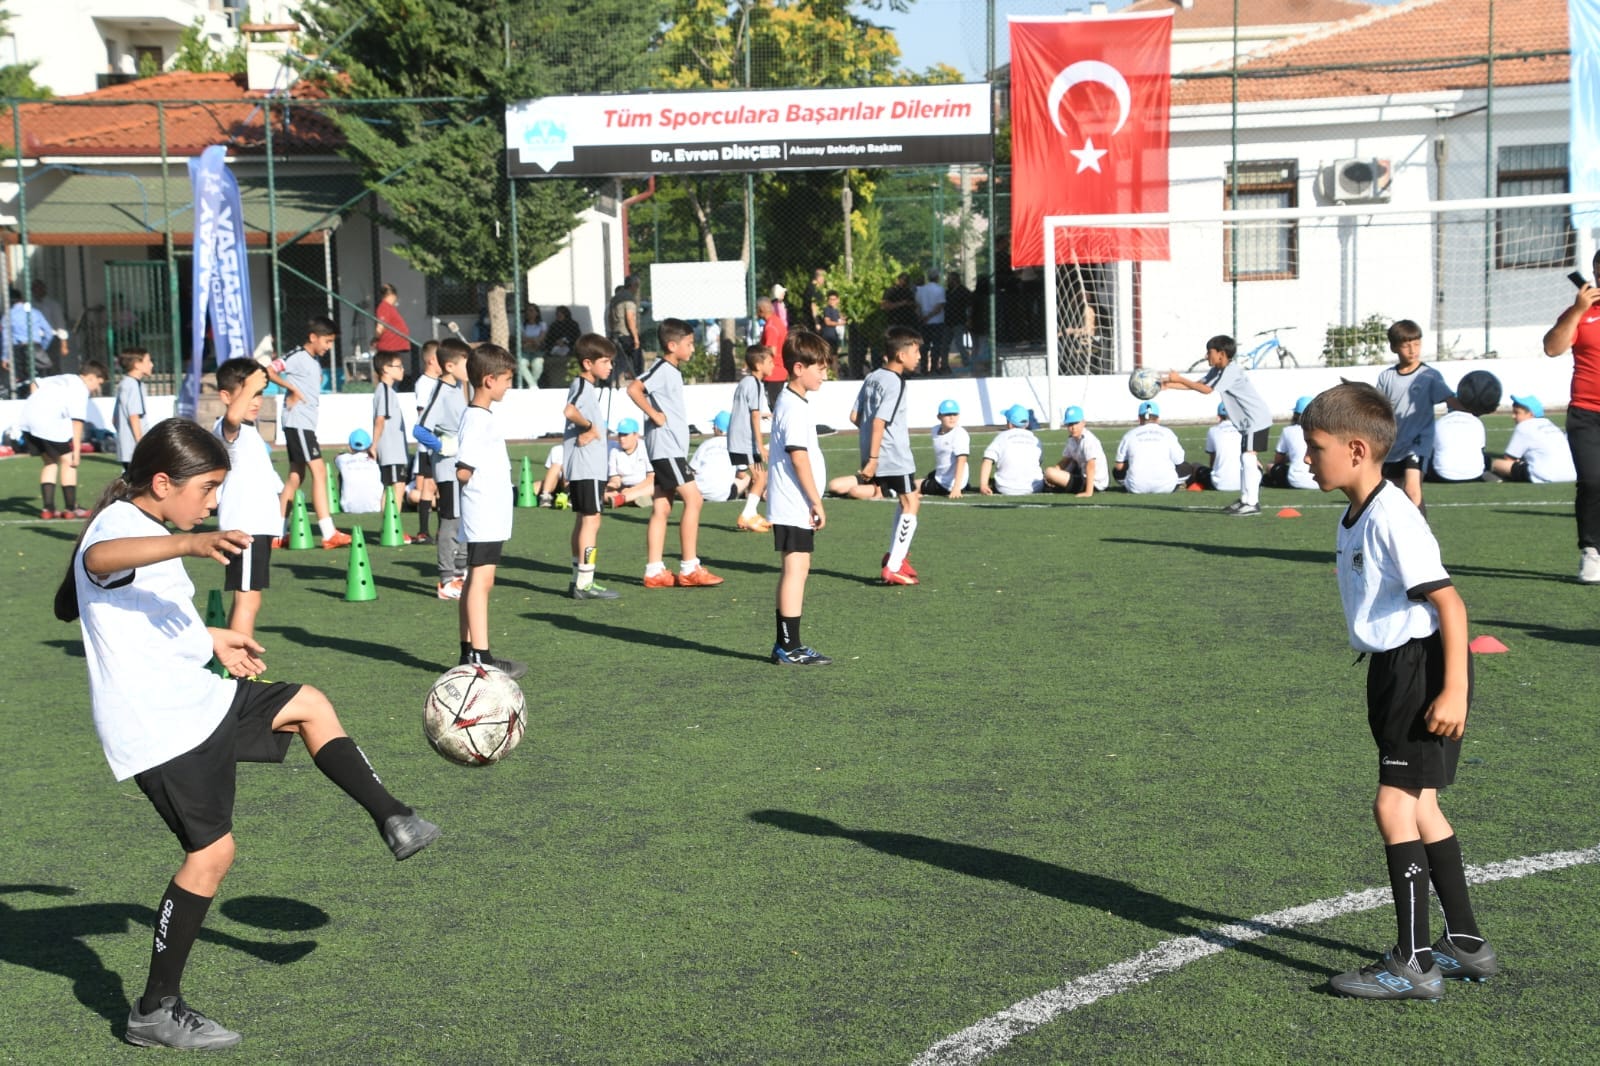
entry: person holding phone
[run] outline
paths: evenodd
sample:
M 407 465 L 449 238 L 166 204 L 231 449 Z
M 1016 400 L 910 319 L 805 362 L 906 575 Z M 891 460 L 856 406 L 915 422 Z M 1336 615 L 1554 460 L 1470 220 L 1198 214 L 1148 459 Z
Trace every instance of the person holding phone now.
M 1600 585 L 1600 311 L 1594 307 L 1600 300 L 1600 290 L 1576 271 L 1568 276 L 1578 290 L 1573 300 L 1542 339 L 1545 354 L 1554 357 L 1573 351 L 1574 367 L 1565 427 L 1576 473 L 1575 510 L 1580 558 L 1577 580 L 1583 584 Z M 1600 253 L 1596 254 L 1591 268 L 1600 272 Z

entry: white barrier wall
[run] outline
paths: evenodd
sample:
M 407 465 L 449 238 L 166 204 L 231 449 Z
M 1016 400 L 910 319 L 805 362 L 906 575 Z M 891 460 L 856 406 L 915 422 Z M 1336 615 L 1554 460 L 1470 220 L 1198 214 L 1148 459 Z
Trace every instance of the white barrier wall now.
M 936 408 L 944 399 L 954 399 L 961 407 L 963 424 L 972 427 L 1001 424 L 1003 411 L 1017 403 L 1031 410 L 1040 423 L 1058 422 L 1067 405 L 1081 405 L 1089 423 L 1130 423 L 1136 420 L 1137 400 L 1129 394 L 1122 376 L 1081 376 L 1056 379 L 1033 377 L 911 379 L 908 389 L 908 414 L 912 428 L 929 428 L 937 423 Z M 1510 394 L 1535 394 L 1547 409 L 1564 408 L 1570 396 L 1571 354 L 1555 358 L 1505 359 L 1433 363 L 1453 387 L 1470 370 L 1487 369 L 1499 377 L 1505 391 L 1501 410 L 1509 410 Z M 1375 382 L 1382 365 L 1336 368 L 1263 369 L 1250 372 L 1250 379 L 1271 406 L 1276 421 L 1288 422 L 1298 396 L 1311 395 L 1345 379 Z M 514 390 L 495 410 L 506 420 L 512 440 L 560 436 L 565 389 Z M 326 447 L 340 447 L 354 428 L 372 428 L 371 394 L 326 395 L 321 397 L 318 436 Z M 838 429 L 849 429 L 849 415 L 860 384 L 855 381 L 828 381 L 811 400 L 819 423 Z M 1210 423 L 1215 418 L 1217 398 L 1186 390 L 1168 390 L 1158 396 L 1164 422 Z M 714 414 L 728 408 L 734 388 L 731 384 L 686 386 L 686 404 L 690 423 L 708 431 Z M 625 417 L 644 418 L 623 390 L 606 391 L 610 404 L 607 421 L 613 428 Z M 10 429 L 21 424 L 23 401 L 0 401 L 0 428 Z M 172 415 L 173 397 L 148 398 L 151 423 Z M 113 399 L 96 398 L 95 415 L 101 425 L 110 426 Z

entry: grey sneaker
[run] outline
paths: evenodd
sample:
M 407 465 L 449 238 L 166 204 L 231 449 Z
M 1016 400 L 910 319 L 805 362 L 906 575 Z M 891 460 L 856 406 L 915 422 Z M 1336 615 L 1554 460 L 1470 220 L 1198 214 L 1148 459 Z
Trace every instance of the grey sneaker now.
M 1496 952 L 1486 940 L 1477 951 L 1470 951 L 1456 944 L 1446 935 L 1435 942 L 1432 949 L 1435 962 L 1443 977 L 1450 979 L 1481 981 L 1498 973 L 1499 969 Z
M 404 860 L 438 839 L 441 832 L 439 827 L 414 812 L 408 815 L 393 815 L 384 821 L 381 832 L 384 840 L 398 861 Z
M 613 600 L 619 598 L 619 593 L 608 589 L 598 584 L 592 584 L 586 588 L 573 588 L 571 592 L 572 598 L 578 600 Z
M 1221 509 L 1223 514 L 1231 515 L 1235 514 L 1244 506 L 1242 501 L 1236 500 Z
M 1398 959 L 1395 949 L 1388 950 L 1375 962 L 1358 970 L 1338 975 L 1330 980 L 1330 986 L 1336 991 L 1353 997 L 1391 1000 L 1408 999 L 1436 1000 L 1442 997 L 1442 978 L 1439 966 L 1431 964 L 1425 972 L 1404 964 Z
M 180 996 L 163 997 L 155 1010 L 147 1014 L 141 1013 L 136 999 L 129 1013 L 125 1038 L 128 1043 L 142 1047 L 162 1046 L 182 1050 L 209 1050 L 229 1048 L 239 1044 L 242 1038 L 239 1033 L 229 1030 L 186 1005 Z
M 1257 516 L 1261 514 L 1261 508 L 1256 504 L 1245 504 L 1241 503 L 1233 510 L 1227 513 L 1234 517 Z

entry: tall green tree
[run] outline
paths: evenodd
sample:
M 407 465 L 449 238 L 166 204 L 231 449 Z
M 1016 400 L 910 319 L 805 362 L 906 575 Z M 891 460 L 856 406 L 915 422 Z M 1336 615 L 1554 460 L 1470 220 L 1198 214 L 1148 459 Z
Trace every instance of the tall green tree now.
M 512 260 L 510 186 L 504 172 L 504 113 L 509 103 L 545 95 L 636 89 L 646 83 L 646 56 L 663 17 L 656 0 L 561 0 L 535 5 L 504 0 L 315 0 L 295 14 L 309 32 L 301 50 L 315 57 L 306 70 L 333 98 L 380 102 L 332 109 L 367 186 L 379 191 L 389 211 L 383 224 L 401 237 L 394 250 L 421 273 L 487 287 L 491 337 L 503 345 L 509 336 L 505 299 L 518 264 Z M 519 264 L 525 267 L 553 255 L 572 230 L 577 212 L 594 198 L 593 188 L 570 180 L 523 181 L 516 190 L 516 216 Z
M 0 99 L 46 99 L 53 95 L 50 89 L 35 82 L 32 75 L 37 62 L 0 65 Z M 0 8 L 0 38 L 10 34 L 9 22 L 13 16 L 9 10 Z
M 179 43 L 171 63 L 171 70 L 198 73 L 222 72 L 235 75 L 245 73 L 247 66 L 246 47 L 241 39 L 225 52 L 215 48 L 205 32 L 204 18 L 197 18 L 180 33 Z

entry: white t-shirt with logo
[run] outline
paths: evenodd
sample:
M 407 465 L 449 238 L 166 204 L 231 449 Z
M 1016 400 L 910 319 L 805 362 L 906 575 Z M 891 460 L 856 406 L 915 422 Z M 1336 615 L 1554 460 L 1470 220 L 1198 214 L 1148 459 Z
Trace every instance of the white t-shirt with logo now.
M 1382 481 L 1352 521 L 1351 507 L 1340 522 L 1336 547 L 1336 571 L 1351 644 L 1358 651 L 1373 653 L 1395 649 L 1411 640 L 1432 634 L 1438 627 L 1437 610 L 1424 597 L 1425 593 L 1452 583 L 1442 564 L 1438 544 L 1422 515 L 1405 494 L 1388 481 Z
M 1565 433 L 1549 419 L 1540 417 L 1524 419 L 1516 425 L 1506 448 L 1506 456 L 1526 462 L 1530 481 L 1536 483 L 1575 482 L 1577 478 L 1570 448 Z
M 608 457 L 608 478 L 618 477 L 623 488 L 631 487 L 643 481 L 652 471 L 648 451 L 641 439 L 636 439 L 634 450 L 630 453 L 624 450 L 619 441 L 612 441 L 609 446 Z
M 958 458 L 970 455 L 970 436 L 965 428 L 957 426 L 944 433 L 937 426 L 930 436 L 935 463 L 932 475 L 935 481 L 948 491 L 955 487 L 965 491 L 967 485 L 953 486 Z
M 816 432 L 815 417 L 808 400 L 786 386 L 779 394 L 774 411 L 770 439 L 771 470 L 768 485 L 768 520 L 774 524 L 806 529 L 812 529 L 810 503 L 800 488 L 791 451 L 804 450 L 809 457 L 814 490 L 821 494 L 827 483 L 826 469 Z
M 207 668 L 213 654 L 212 639 L 194 606 L 194 587 L 179 558 L 101 576 L 89 574 L 83 564 L 84 552 L 103 541 L 171 535 L 165 527 L 129 501 L 113 501 L 89 523 L 73 565 L 95 725 L 108 763 L 119 782 L 190 751 L 210 735 L 228 712 L 237 684 L 214 674 Z
M 1101 443 L 1093 432 L 1085 428 L 1081 437 L 1077 438 L 1069 437 L 1063 448 L 1062 459 L 1074 464 L 1079 472 L 1087 474 L 1088 466 L 1091 460 L 1096 461 L 1093 484 L 1093 488 L 1097 491 L 1108 489 L 1110 481 L 1110 466 Z
M 1128 431 L 1119 442 L 1116 459 L 1119 464 L 1127 463 L 1123 483 L 1129 493 L 1167 493 L 1173 491 L 1183 480 L 1178 474 L 1176 466 L 1184 461 L 1183 448 L 1176 435 L 1169 428 L 1154 422 L 1146 422 Z
M 513 525 L 513 484 L 511 463 L 499 422 L 490 411 L 482 407 L 469 406 L 461 421 L 458 433 L 459 447 L 456 465 L 470 467 L 473 472 L 469 480 L 461 487 L 459 540 L 467 543 L 500 543 L 510 539 Z
M 1041 464 L 1042 456 L 1042 445 L 1036 435 L 1023 427 L 1010 427 L 996 435 L 985 450 L 984 459 L 994 462 L 993 478 L 995 491 L 1002 495 L 1023 495 L 1041 492 L 1043 488 Z

